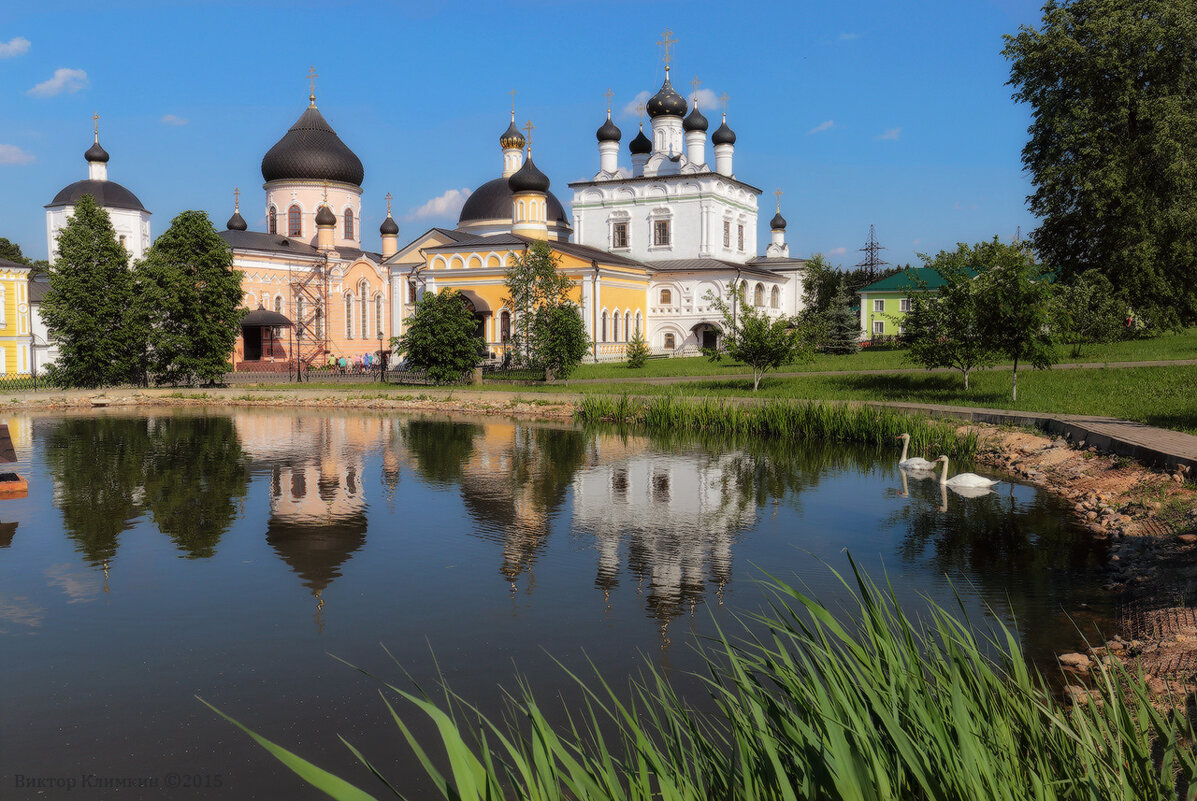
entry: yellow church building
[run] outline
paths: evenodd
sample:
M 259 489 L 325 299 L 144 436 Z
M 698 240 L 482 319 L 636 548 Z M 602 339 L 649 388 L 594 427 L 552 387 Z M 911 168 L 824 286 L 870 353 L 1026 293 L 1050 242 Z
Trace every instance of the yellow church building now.
M 31 357 L 31 326 L 29 302 L 30 267 L 0 258 L 0 360 L 0 376 L 30 376 Z

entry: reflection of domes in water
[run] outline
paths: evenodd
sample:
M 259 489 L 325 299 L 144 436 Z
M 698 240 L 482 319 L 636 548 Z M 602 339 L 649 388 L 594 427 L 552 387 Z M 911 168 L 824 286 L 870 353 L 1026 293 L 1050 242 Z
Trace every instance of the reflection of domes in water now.
M 287 519 L 272 515 L 267 528 L 266 541 L 314 594 L 324 590 L 330 583 L 341 575 L 340 566 L 365 544 L 368 519 L 363 512 L 350 515 L 327 518 L 307 518 Z

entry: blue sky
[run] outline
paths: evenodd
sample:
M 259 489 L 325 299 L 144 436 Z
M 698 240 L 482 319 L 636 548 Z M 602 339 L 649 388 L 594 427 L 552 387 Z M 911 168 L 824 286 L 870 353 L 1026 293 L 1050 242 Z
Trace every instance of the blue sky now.
M 220 229 L 231 212 L 233 187 L 242 188 L 242 211 L 252 229 L 263 230 L 260 158 L 306 108 L 308 66 L 316 66 L 318 106 L 365 166 L 363 225 L 367 249 L 377 248 L 386 192 L 392 192 L 402 241 L 432 226 L 455 224 L 454 196 L 500 174 L 498 139 L 507 124 L 511 89 L 515 89 L 518 121 L 534 120 L 534 157 L 562 201 L 569 202 L 568 182 L 592 177 L 599 165 L 594 131 L 604 119 L 607 88 L 614 90 L 614 118 L 624 133 L 620 162 L 624 165 L 637 120 L 622 110 L 642 91 L 656 92 L 664 75 L 658 39 L 667 26 L 675 33 L 674 86 L 689 95 L 693 76 L 715 95 L 729 94 L 729 123 L 737 133 L 736 176 L 762 189 L 761 249 L 779 186 L 792 254 L 825 253 L 833 263 L 852 266 L 872 224 L 890 262 L 915 261 L 916 255 L 1035 227 L 1024 200 L 1031 190 L 1019 160 L 1030 112 L 1012 102 L 1001 35 L 1039 21 L 1039 0 L 720 2 L 562 2 L 305 2 L 107 0 L 102 4 L 60 0 L 50 5 L 3 3 L 0 17 L 0 235 L 18 242 L 30 257 L 45 258 L 44 206 L 62 186 L 87 176 L 82 154 L 91 142 L 92 113 L 100 113 L 101 141 L 110 154 L 109 177 L 133 190 L 151 212 L 155 237 L 184 209 L 205 209 Z M 714 129 L 719 109 L 704 106 Z

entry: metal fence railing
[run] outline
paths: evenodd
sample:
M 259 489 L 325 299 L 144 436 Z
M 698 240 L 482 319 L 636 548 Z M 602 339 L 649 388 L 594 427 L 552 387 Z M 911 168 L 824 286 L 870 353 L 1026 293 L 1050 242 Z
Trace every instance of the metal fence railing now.
M 0 373 L 0 392 L 16 392 L 35 391 L 39 389 L 47 389 L 51 387 L 46 377 L 33 375 L 29 373 Z

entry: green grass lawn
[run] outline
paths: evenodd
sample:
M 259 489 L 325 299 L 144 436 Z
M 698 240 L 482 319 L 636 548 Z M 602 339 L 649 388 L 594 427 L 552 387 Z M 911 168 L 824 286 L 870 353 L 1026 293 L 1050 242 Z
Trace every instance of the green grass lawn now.
M 1071 356 L 1071 346 L 1060 346 L 1058 353 L 1061 362 L 1085 362 L 1144 361 L 1197 359 L 1197 327 L 1177 334 L 1167 334 L 1151 339 L 1132 340 L 1101 345 L 1086 345 L 1078 357 Z M 581 364 L 572 376 L 572 380 L 595 379 L 624 379 L 738 374 L 751 372 L 748 367 L 726 360 L 713 363 L 703 356 L 671 359 L 651 359 L 645 367 L 634 370 L 627 367 L 625 363 Z M 782 372 L 811 372 L 910 369 L 919 367 L 908 360 L 905 350 L 875 350 L 867 348 L 856 354 L 845 356 L 817 355 L 812 362 L 785 366 Z

